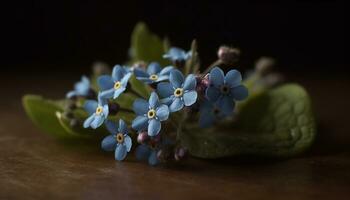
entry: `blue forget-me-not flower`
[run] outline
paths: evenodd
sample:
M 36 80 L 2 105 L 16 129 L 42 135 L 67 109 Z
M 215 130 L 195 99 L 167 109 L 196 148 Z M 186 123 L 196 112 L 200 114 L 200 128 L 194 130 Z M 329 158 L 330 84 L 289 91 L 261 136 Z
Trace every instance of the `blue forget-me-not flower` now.
M 98 84 L 101 90 L 102 90 L 101 95 L 102 98 L 111 98 L 115 99 L 119 97 L 119 95 L 125 91 L 129 80 L 132 74 L 128 69 L 119 65 L 117 65 L 113 68 L 112 75 L 112 76 L 107 75 L 103 75 L 98 78 Z
M 157 91 L 159 95 L 163 98 L 161 101 L 168 105 L 170 112 L 175 112 L 181 110 L 185 106 L 191 106 L 196 102 L 197 98 L 196 83 L 196 77 L 192 74 L 188 75 L 185 80 L 182 73 L 178 70 L 172 70 L 170 74 L 169 79 L 170 83 L 166 82 L 159 83 L 157 86 Z
M 169 74 L 172 69 L 173 71 L 173 67 L 171 66 L 166 67 L 162 69 L 159 64 L 160 63 L 154 62 L 153 62 L 149 64 L 146 71 L 142 70 L 144 69 L 136 68 L 134 69 L 134 73 L 137 79 L 144 82 L 145 83 L 149 84 L 167 80 L 169 79 Z
M 85 129 L 86 128 L 90 127 L 94 129 L 95 129 L 102 125 L 108 116 L 109 112 L 109 109 L 107 100 L 103 99 L 99 93 L 98 97 L 98 101 L 92 100 L 88 100 L 85 102 L 84 109 L 88 112 L 90 116 L 85 120 L 83 125 Z
M 148 103 L 146 100 L 142 99 L 136 99 L 133 104 L 133 109 L 137 116 L 133 121 L 132 124 L 132 128 L 139 131 L 146 130 L 147 130 L 149 136 L 155 136 L 160 132 L 161 128 L 161 121 L 167 120 L 169 116 L 169 111 L 168 106 L 160 103 L 159 100 L 158 95 L 154 92 L 151 93 Z
M 149 165 L 153 165 L 152 166 L 159 164 L 160 162 L 157 156 L 158 149 L 157 144 L 157 143 L 151 140 L 149 143 L 150 144 L 142 144 L 137 147 L 135 152 L 136 156 L 136 159 L 141 160 L 141 161 L 144 160 L 148 161 Z
M 103 150 L 108 151 L 115 151 L 115 159 L 119 161 L 124 160 L 127 154 L 131 149 L 132 145 L 132 140 L 130 136 L 128 135 L 128 131 L 126 123 L 121 119 L 119 121 L 119 126 L 115 123 L 109 120 L 106 121 L 106 125 L 108 130 L 110 131 L 111 135 L 105 137 L 101 143 L 101 146 Z
M 218 104 L 218 100 L 217 102 L 212 102 L 208 100 L 205 100 L 201 103 L 200 108 L 200 114 L 199 123 L 200 127 L 205 128 L 210 127 L 215 121 L 220 120 L 227 116 L 223 110 L 222 110 Z
M 188 59 L 192 56 L 192 54 L 189 50 L 189 52 L 186 52 L 182 49 L 176 47 L 172 47 L 172 49 L 171 47 L 167 53 L 163 55 L 163 59 L 164 58 L 168 59 L 174 62 L 179 61 L 184 61 Z
M 239 71 L 235 70 L 230 70 L 225 76 L 223 71 L 218 67 L 214 67 L 210 72 L 209 76 L 209 80 L 210 84 L 206 91 L 206 97 L 212 102 L 217 102 L 223 112 L 228 115 L 232 113 L 234 108 L 234 100 L 241 100 L 245 99 L 248 95 L 248 91 L 246 87 L 241 84 L 242 77 Z
M 81 79 L 81 81 L 76 83 L 74 86 L 74 90 L 67 93 L 66 97 L 69 98 L 77 96 L 88 96 L 90 89 L 90 81 L 86 76 L 82 76 Z

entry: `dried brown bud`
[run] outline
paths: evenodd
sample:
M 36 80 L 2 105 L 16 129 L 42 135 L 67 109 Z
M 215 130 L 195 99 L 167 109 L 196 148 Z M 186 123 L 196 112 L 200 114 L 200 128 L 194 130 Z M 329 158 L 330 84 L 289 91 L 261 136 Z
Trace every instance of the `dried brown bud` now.
M 255 69 L 257 73 L 263 76 L 269 73 L 272 69 L 275 64 L 275 60 L 273 58 L 267 57 L 262 57 L 257 60 L 255 65 Z
M 142 131 L 141 133 L 140 131 L 137 137 L 137 139 L 138 143 L 143 144 L 144 143 L 149 139 L 147 131 Z
M 241 52 L 240 51 L 238 48 L 234 48 L 226 46 L 221 46 L 217 52 L 218 58 L 221 62 L 228 65 L 232 64 L 236 64 L 234 63 L 238 62 L 240 55 Z
M 108 65 L 109 64 L 107 64 L 103 62 L 96 62 L 92 64 L 93 68 L 93 73 L 98 76 L 100 75 L 109 74 L 111 71 Z

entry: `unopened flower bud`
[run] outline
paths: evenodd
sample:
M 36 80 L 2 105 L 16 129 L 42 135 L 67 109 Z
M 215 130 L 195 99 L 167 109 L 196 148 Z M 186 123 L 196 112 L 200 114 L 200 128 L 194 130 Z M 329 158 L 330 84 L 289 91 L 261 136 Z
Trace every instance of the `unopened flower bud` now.
M 206 76 L 202 78 L 203 77 L 199 77 L 201 76 L 196 77 L 197 84 L 196 89 L 198 93 L 203 94 L 204 94 L 205 91 L 209 85 L 209 77 L 207 74 Z
M 172 156 L 172 153 L 171 148 L 167 147 L 167 148 L 160 149 L 157 153 L 157 156 L 158 160 L 163 161 L 161 162 L 165 162 L 171 160 Z
M 228 65 L 233 64 L 234 64 L 239 60 L 240 54 L 240 50 L 237 48 L 233 48 L 226 46 L 221 46 L 218 51 L 217 53 L 218 59 L 223 63 Z
M 92 64 L 93 68 L 92 66 L 93 70 L 93 73 L 98 76 L 101 75 L 108 74 L 110 73 L 110 69 L 108 65 L 106 63 L 102 62 L 96 62 Z
M 137 139 L 138 143 L 142 144 L 146 142 L 148 139 L 149 138 L 148 135 L 147 131 L 143 131 L 139 132 L 139 133 L 137 137 Z
M 175 151 L 174 157 L 176 161 L 183 160 L 181 159 L 185 158 L 186 154 L 187 154 L 187 150 L 185 148 L 181 147 L 179 149 L 178 147 Z
M 275 60 L 273 58 L 267 57 L 262 57 L 258 59 L 255 65 L 255 69 L 257 73 L 261 75 L 265 75 L 269 73 L 275 64 Z

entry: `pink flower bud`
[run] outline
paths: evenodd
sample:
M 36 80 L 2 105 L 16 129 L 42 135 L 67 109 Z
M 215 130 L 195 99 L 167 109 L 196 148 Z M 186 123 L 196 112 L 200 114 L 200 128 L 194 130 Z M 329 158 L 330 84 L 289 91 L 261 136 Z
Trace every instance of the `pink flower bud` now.
M 236 48 L 232 48 L 227 46 L 221 46 L 218 51 L 217 53 L 219 60 L 221 60 L 222 63 L 227 64 L 232 64 L 236 63 L 239 59 L 240 54 L 240 50 Z
M 147 131 L 143 131 L 139 132 L 139 133 L 137 137 L 137 139 L 138 143 L 142 144 L 146 142 L 148 139 L 149 138 L 148 135 Z

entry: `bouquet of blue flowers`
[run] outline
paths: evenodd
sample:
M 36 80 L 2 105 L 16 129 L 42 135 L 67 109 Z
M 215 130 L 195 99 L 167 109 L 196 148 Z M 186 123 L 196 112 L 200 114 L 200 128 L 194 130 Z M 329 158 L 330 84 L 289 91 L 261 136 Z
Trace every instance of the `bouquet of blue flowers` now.
M 66 140 L 100 140 L 102 150 L 113 151 L 115 160 L 123 161 L 129 152 L 134 151 L 138 160 L 146 160 L 151 166 L 164 162 L 183 160 L 188 154 L 204 158 L 214 158 L 244 154 L 281 157 L 295 155 L 305 150 L 312 142 L 315 135 L 315 124 L 311 109 L 310 100 L 305 90 L 297 84 L 283 84 L 282 77 L 279 73 L 272 72 L 273 60 L 269 58 L 260 59 L 255 67 L 243 81 L 241 73 L 236 68 L 240 53 L 239 49 L 222 45 L 218 51 L 218 59 L 207 67 L 201 66 L 199 54 L 197 50 L 197 43 L 194 39 L 188 51 L 170 46 L 168 39 L 162 40 L 150 32 L 144 24 L 140 23 L 136 27 L 132 36 L 132 44 L 130 50 L 130 61 L 123 65 L 115 65 L 111 70 L 106 64 L 98 63 L 94 66 L 94 73 L 90 78 L 82 76 L 81 81 L 75 84 L 74 89 L 66 94 L 66 99 L 58 101 L 46 100 L 38 96 L 28 95 L 23 98 L 24 106 L 28 114 L 35 123 L 46 131 Z

